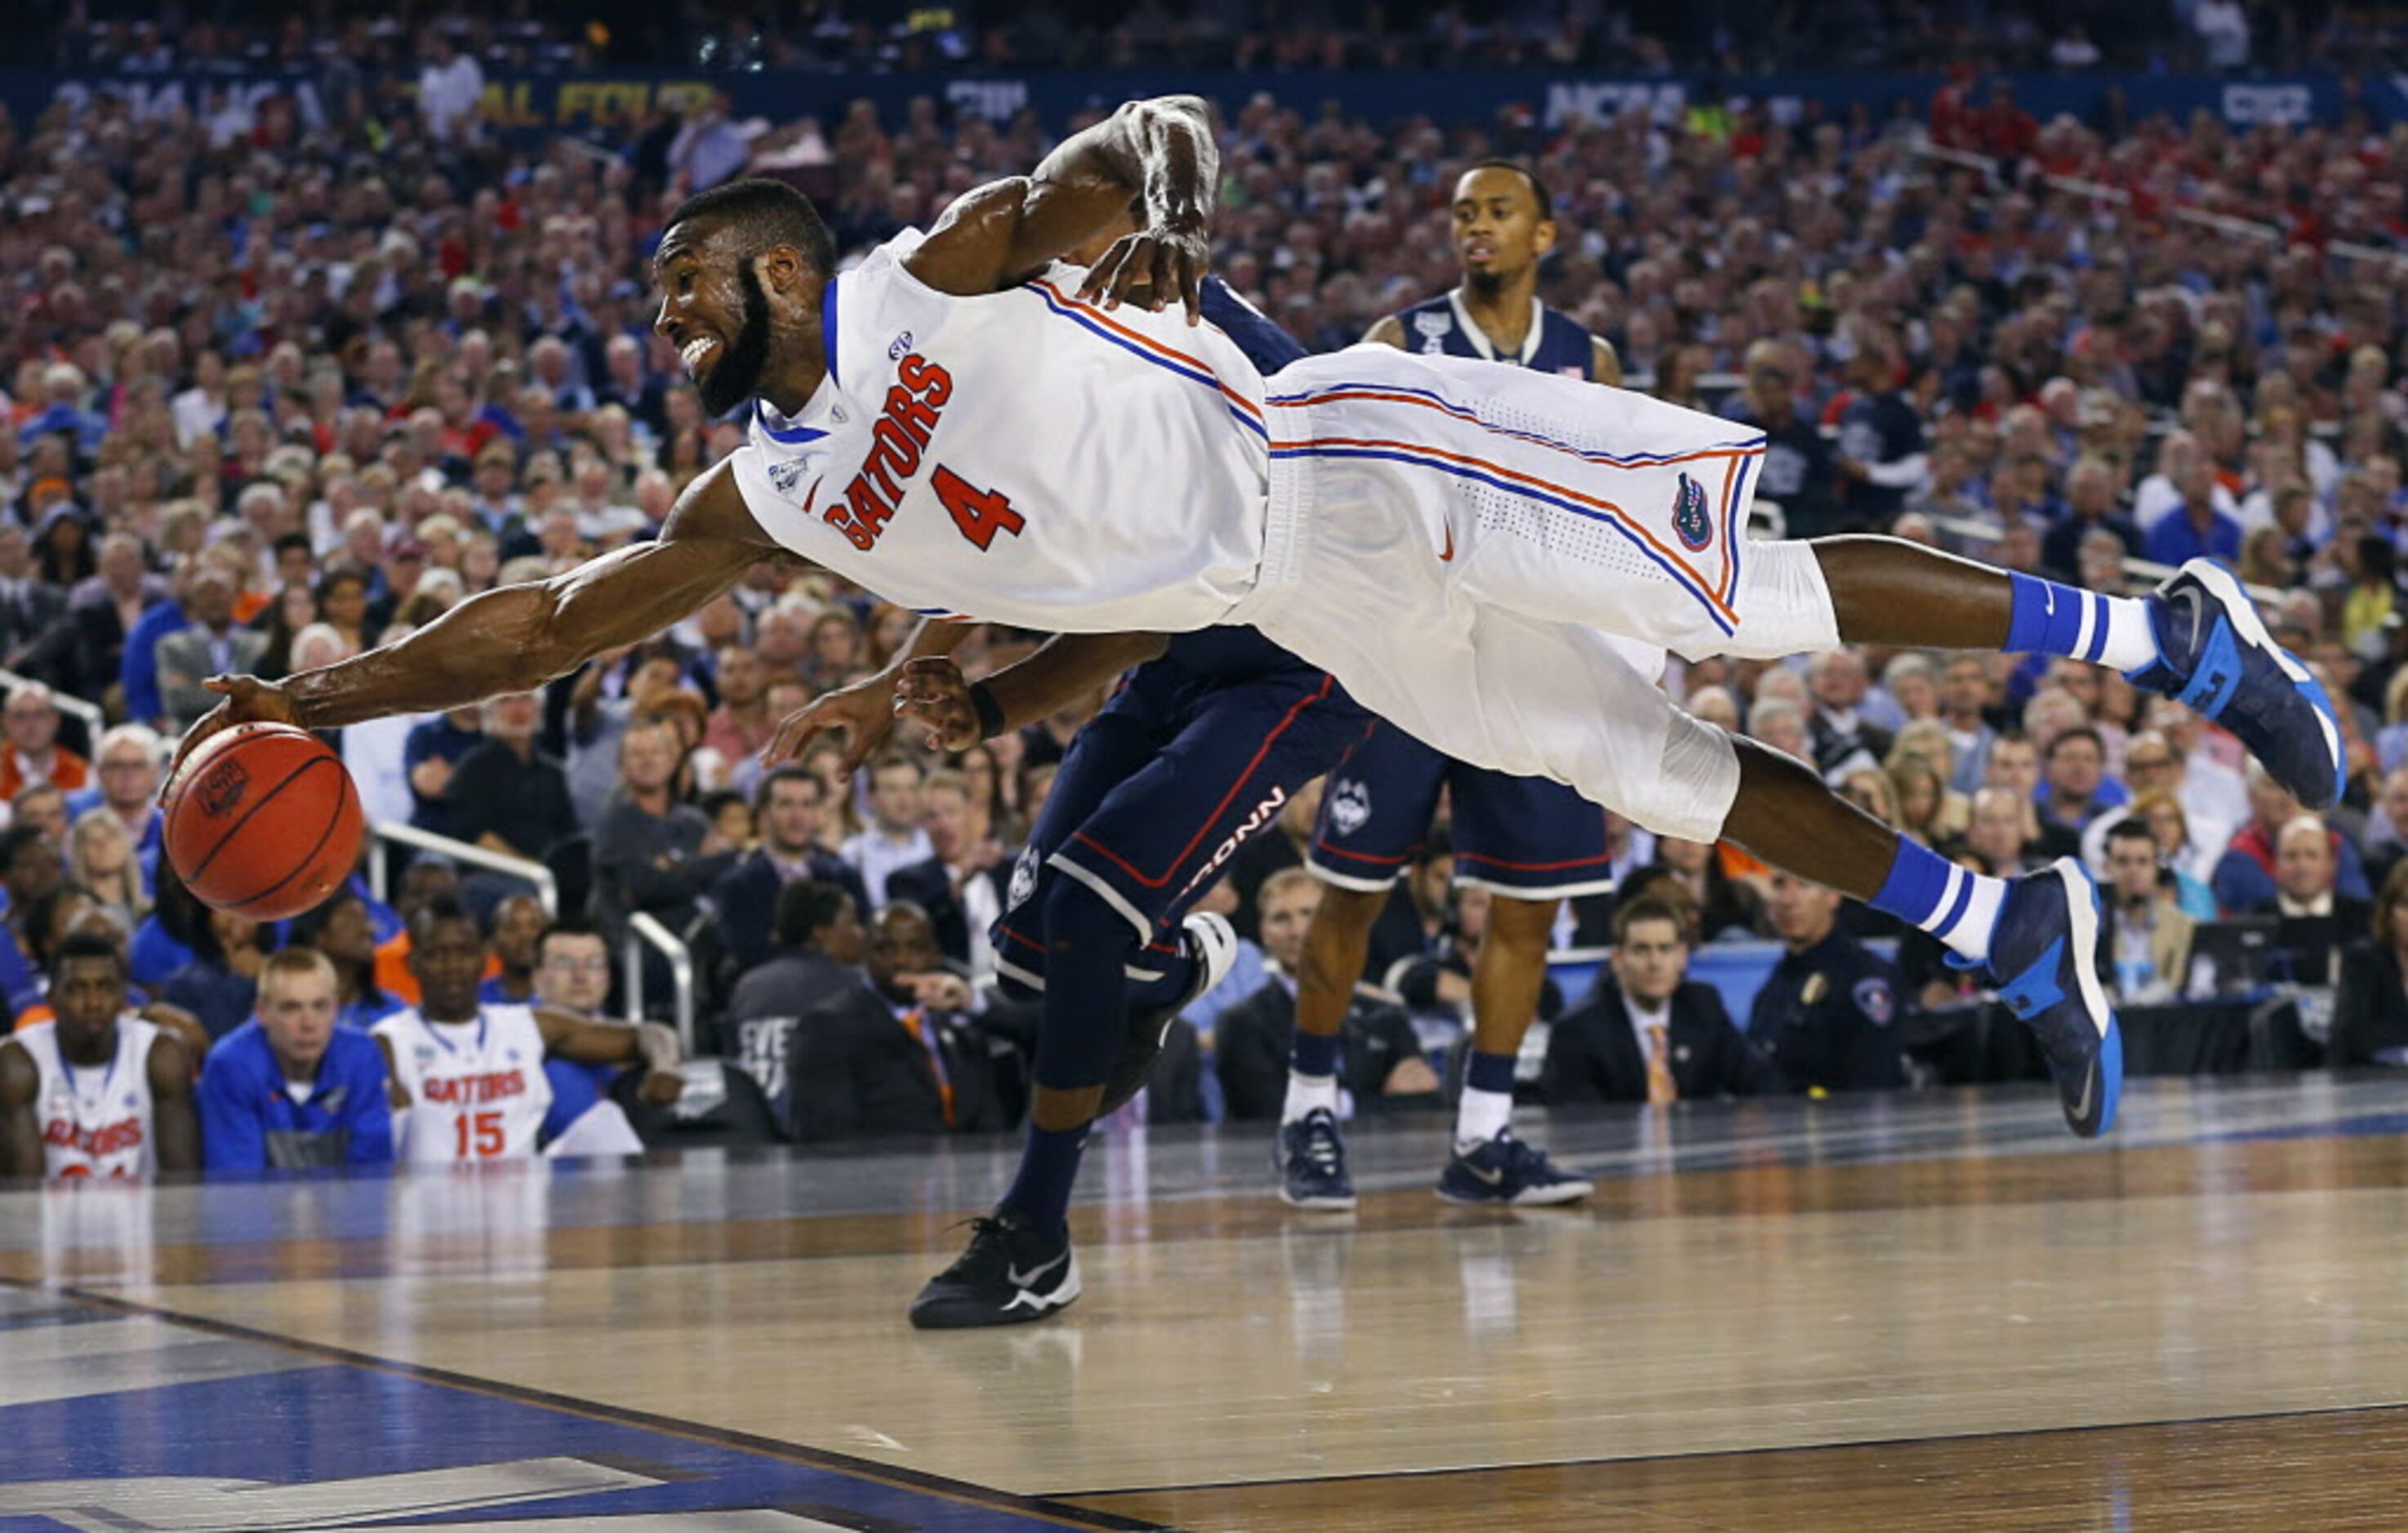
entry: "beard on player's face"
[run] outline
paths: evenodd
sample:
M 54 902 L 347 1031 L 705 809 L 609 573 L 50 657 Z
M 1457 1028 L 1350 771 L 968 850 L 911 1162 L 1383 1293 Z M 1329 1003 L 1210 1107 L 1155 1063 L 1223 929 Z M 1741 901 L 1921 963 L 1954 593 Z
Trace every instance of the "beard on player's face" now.
M 1505 272 L 1491 265 L 1471 269 L 1466 273 L 1466 285 L 1477 295 L 1485 299 L 1494 299 L 1502 295 L 1512 281 L 1513 274 Z
M 706 413 L 713 419 L 722 416 L 756 394 L 767 360 L 770 324 L 766 294 L 755 272 L 747 265 L 739 266 L 738 274 L 743 293 L 743 320 L 738 334 L 728 341 L 717 363 L 696 382 L 697 397 Z

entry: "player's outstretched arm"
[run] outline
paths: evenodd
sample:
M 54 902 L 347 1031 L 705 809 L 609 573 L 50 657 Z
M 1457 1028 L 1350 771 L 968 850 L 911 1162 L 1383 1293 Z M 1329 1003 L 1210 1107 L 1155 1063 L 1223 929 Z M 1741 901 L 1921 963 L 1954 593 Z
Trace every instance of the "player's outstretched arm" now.
M 962 751 L 982 740 L 1043 719 L 1125 671 L 1161 656 L 1168 640 L 1163 634 L 1056 635 L 1025 658 L 997 671 L 972 687 L 949 658 L 926 658 L 907 664 L 896 691 L 895 715 L 929 729 L 933 742 L 949 751 Z M 983 691 L 991 717 L 982 717 L 976 693 Z
M 200 1127 L 194 1098 L 193 1067 L 184 1045 L 172 1034 L 163 1033 L 152 1040 L 145 1065 L 152 1097 L 154 1154 L 157 1169 L 163 1172 L 198 1170 L 201 1165 Z
M 925 617 L 886 667 L 852 684 L 827 692 L 783 719 L 762 752 L 763 763 L 771 766 L 799 757 L 820 736 L 834 733 L 844 739 L 842 769 L 848 775 L 863 766 L 890 737 L 896 715 L 896 695 L 903 670 L 915 659 L 949 656 L 978 624 Z
M 694 481 L 674 508 L 659 538 L 606 554 L 547 580 L 505 586 L 474 596 L 405 638 L 332 666 L 298 673 L 278 683 L 244 677 L 215 677 L 207 684 L 227 699 L 187 733 L 178 762 L 207 736 L 234 724 L 264 720 L 315 729 L 340 727 L 380 717 L 456 708 L 506 693 L 532 690 L 573 671 L 599 652 L 646 639 L 695 611 L 777 549 L 746 509 L 729 464 L 723 462 Z
M 660 1024 L 644 1023 L 632 1026 L 590 1022 L 566 1010 L 538 1006 L 534 1012 L 547 1053 L 584 1064 L 643 1064 L 648 1072 L 640 1089 L 644 1098 L 660 1104 L 676 1100 L 684 1084 L 677 1070 L 681 1052 L 676 1033 Z
M 1059 145 L 1031 176 L 997 181 L 973 190 L 953 203 L 927 239 L 903 261 L 914 278 L 941 292 L 972 296 L 1010 287 L 1122 220 L 1137 225 L 1093 263 L 1081 296 L 1101 298 L 1108 306 L 1139 295 L 1154 309 L 1182 301 L 1193 324 L 1201 319 L 1200 281 L 1209 264 L 1209 238 L 1218 181 L 1218 155 L 1204 101 L 1188 95 L 1131 102 Z
M 5 1039 L 0 1039 L 0 1178 L 38 1178 L 44 1168 L 44 1155 L 36 1103 L 39 1089 L 39 1074 L 29 1053 Z

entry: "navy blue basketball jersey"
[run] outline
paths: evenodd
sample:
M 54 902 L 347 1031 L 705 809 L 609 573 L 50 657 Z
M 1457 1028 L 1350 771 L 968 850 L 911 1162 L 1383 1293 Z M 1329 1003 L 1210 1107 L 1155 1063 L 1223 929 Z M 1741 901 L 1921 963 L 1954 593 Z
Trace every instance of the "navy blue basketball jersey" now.
M 1518 355 L 1498 351 L 1465 309 L 1457 289 L 1405 309 L 1395 316 L 1404 330 L 1404 349 L 1426 354 L 1442 354 L 1499 362 L 1594 381 L 1594 351 L 1592 334 L 1569 317 L 1533 299 L 1534 318 Z

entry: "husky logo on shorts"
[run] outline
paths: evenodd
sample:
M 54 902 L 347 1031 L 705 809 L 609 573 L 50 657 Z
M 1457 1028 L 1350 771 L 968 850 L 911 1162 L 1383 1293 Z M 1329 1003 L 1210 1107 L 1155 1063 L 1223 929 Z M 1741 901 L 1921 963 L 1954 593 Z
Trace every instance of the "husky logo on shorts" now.
M 1367 824 L 1371 812 L 1371 804 L 1367 783 L 1359 780 L 1340 779 L 1331 787 L 1326 802 L 1326 811 L 1333 826 L 1340 837 L 1352 836 Z
M 1713 530 L 1705 489 L 1684 471 L 1680 476 L 1672 515 L 1673 527 L 1684 545 L 1693 551 L 1704 550 L 1710 541 Z
M 1017 910 L 1033 894 L 1039 872 L 1039 855 L 1036 846 L 1025 846 L 1015 861 L 1006 894 L 1006 910 Z

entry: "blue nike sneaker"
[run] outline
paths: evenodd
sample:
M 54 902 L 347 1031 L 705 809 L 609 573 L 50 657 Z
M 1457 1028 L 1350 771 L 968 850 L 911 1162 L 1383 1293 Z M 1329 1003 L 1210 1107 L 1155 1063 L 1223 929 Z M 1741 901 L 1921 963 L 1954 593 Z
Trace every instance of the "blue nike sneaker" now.
M 1992 937 L 1989 967 L 1998 979 L 1998 997 L 2032 1030 L 2056 1079 L 2068 1125 L 2080 1137 L 2097 1137 L 2112 1125 L 2120 1095 L 2123 1057 L 2120 1031 L 2095 967 L 2099 924 L 2097 888 L 2079 860 L 2068 856 L 2041 870 L 2011 881 Z
M 1438 1196 L 1450 1203 L 1528 1207 L 1570 1203 L 1584 1198 L 1594 1190 L 1591 1182 L 1555 1168 L 1543 1153 L 1501 1129 L 1495 1137 L 1469 1147 L 1457 1145 L 1437 1185 Z
M 1317 1108 L 1297 1122 L 1282 1125 L 1275 1148 L 1275 1166 L 1282 1177 L 1281 1198 L 1292 1207 L 1314 1211 L 1345 1211 L 1356 1208 L 1356 1195 L 1345 1167 L 1344 1149 L 1335 1114 L 1326 1108 Z
M 2303 807 L 2319 810 L 2339 801 L 2346 782 L 2340 726 L 2326 690 L 2302 663 L 2273 642 L 2241 583 L 2216 561 L 2194 557 L 2144 599 L 2161 659 L 2127 675 L 2133 683 L 2173 698 L 2231 731 Z

